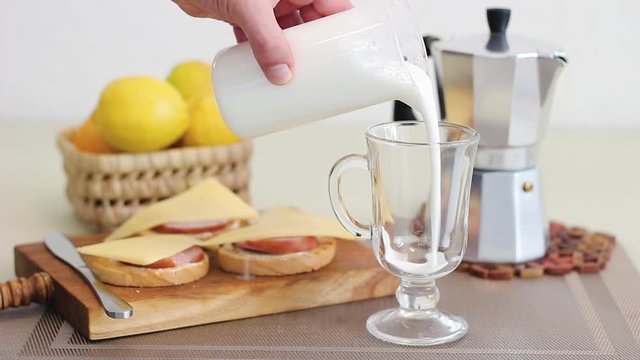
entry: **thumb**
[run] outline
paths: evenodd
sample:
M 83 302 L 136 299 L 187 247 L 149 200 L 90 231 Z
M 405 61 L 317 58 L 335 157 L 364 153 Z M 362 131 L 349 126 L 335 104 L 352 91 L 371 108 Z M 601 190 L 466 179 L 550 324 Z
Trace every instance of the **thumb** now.
M 283 85 L 289 82 L 293 76 L 294 64 L 292 52 L 288 42 L 283 31 L 278 24 L 272 8 L 267 1 L 251 2 L 251 6 L 240 7 L 236 9 L 238 12 L 239 24 L 247 37 L 256 59 L 268 80 L 272 83 L 278 85 Z

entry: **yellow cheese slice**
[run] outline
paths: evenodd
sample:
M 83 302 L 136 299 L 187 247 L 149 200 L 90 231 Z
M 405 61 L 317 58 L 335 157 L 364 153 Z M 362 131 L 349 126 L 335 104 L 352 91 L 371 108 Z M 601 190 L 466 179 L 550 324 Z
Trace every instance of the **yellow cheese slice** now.
M 85 255 L 90 255 L 102 257 L 138 265 L 148 265 L 166 257 L 170 257 L 199 243 L 197 239 L 186 235 L 168 234 L 162 235 L 149 235 L 99 243 L 78 248 L 78 252 Z
M 257 216 L 257 212 L 231 191 L 217 181 L 210 178 L 178 195 L 147 207 L 138 212 L 108 236 L 105 241 L 120 239 L 136 234 L 141 231 L 150 229 L 158 225 L 173 222 L 209 220 L 233 220 L 248 219 Z
M 250 225 L 233 230 L 228 231 L 200 243 L 203 246 L 210 248 L 215 248 L 221 245 L 226 244 L 251 240 L 258 240 L 276 237 L 301 236 L 314 236 L 333 237 L 345 239 L 357 239 L 342 227 L 337 220 L 327 218 L 302 212 L 294 209 L 279 207 L 258 216 Z

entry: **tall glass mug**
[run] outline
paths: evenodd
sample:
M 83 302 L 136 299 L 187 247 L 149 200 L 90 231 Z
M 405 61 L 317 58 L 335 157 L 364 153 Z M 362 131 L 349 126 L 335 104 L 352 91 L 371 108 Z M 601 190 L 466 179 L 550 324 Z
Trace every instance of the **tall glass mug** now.
M 284 30 L 292 49 L 296 66 L 295 75 L 291 82 L 283 86 L 276 86 L 266 80 L 252 53 L 248 43 L 242 43 L 221 51 L 214 59 L 212 77 L 215 98 L 226 125 L 240 138 L 249 138 L 392 100 L 403 100 L 414 91 L 414 84 L 406 67 L 411 64 L 425 70 L 427 60 L 423 41 L 410 9 L 404 0 L 367 0 L 352 9 Z
M 332 168 L 329 179 L 329 190 L 332 207 L 338 219 L 347 230 L 358 236 L 371 239 L 374 255 L 385 270 L 402 279 L 396 294 L 400 308 L 385 310 L 371 315 L 367 321 L 367 329 L 373 335 L 385 341 L 408 345 L 433 345 L 457 340 L 467 332 L 468 326 L 463 318 L 435 309 L 440 296 L 434 280 L 449 274 L 461 263 L 467 240 L 467 222 L 471 179 L 479 135 L 474 129 L 458 125 L 439 123 L 440 143 L 429 143 L 424 123 L 415 121 L 387 123 L 371 127 L 366 131 L 367 155 L 348 155 L 340 159 Z M 371 175 L 373 207 L 372 225 L 364 225 L 353 218 L 345 208 L 341 193 L 341 178 L 346 169 L 367 169 Z M 434 155 L 440 156 L 440 167 L 432 166 Z M 433 186 L 440 187 L 439 196 L 434 196 Z

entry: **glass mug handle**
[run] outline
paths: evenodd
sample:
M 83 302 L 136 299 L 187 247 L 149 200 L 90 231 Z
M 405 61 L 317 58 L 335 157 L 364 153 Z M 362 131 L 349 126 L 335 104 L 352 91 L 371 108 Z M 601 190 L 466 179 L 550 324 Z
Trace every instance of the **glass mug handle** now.
M 369 165 L 365 156 L 356 154 L 350 154 L 339 159 L 332 168 L 329 175 L 329 195 L 332 208 L 335 215 L 344 228 L 356 236 L 371 239 L 371 229 L 370 225 L 364 225 L 351 216 L 344 204 L 341 190 L 342 176 L 344 172 L 350 169 L 361 169 L 369 171 Z

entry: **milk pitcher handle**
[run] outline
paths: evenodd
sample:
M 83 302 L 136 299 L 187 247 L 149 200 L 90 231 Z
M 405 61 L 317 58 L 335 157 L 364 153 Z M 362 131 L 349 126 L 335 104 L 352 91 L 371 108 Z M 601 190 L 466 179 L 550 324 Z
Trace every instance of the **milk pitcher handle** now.
M 331 205 L 334 213 L 339 221 L 345 229 L 356 236 L 371 239 L 371 229 L 370 225 L 364 225 L 351 216 L 344 204 L 341 190 L 342 176 L 344 172 L 350 169 L 361 169 L 369 171 L 369 163 L 364 155 L 351 154 L 343 157 L 336 162 L 330 171 L 329 180 L 329 193 Z

